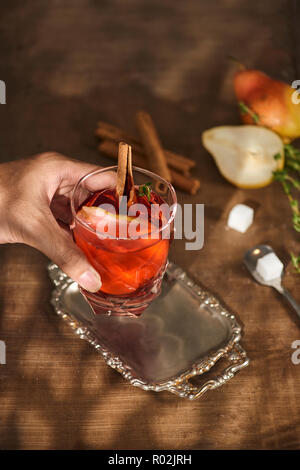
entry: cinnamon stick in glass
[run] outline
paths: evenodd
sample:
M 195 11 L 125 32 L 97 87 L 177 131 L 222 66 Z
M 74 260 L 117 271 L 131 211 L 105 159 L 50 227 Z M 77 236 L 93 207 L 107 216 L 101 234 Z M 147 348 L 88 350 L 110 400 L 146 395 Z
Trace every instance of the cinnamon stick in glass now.
M 133 179 L 132 166 L 132 157 L 131 146 L 124 142 L 120 142 L 118 148 L 118 158 L 117 179 L 116 192 L 118 197 L 120 198 L 124 196 L 128 196 L 128 204 L 132 204 L 135 194 L 134 183 Z
M 188 193 L 193 195 L 197 193 L 197 192 L 200 187 L 200 181 L 197 179 L 190 176 L 183 175 L 177 172 L 170 168 L 171 179 L 172 183 L 175 187 Z M 99 144 L 98 149 L 101 153 L 114 160 L 118 159 L 117 158 L 118 148 L 118 144 L 111 140 L 104 140 Z M 143 168 L 150 169 L 148 162 L 146 159 L 144 154 L 134 150 L 133 155 L 133 165 Z

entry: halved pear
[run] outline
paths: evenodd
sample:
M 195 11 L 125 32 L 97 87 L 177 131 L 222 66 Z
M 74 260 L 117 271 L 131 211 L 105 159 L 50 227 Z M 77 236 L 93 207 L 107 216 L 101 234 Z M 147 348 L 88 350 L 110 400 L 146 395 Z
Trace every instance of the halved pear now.
M 128 237 L 134 236 L 141 237 L 151 232 L 151 225 L 147 218 L 139 217 L 135 217 L 123 214 L 117 214 L 100 207 L 90 206 L 82 206 L 80 210 L 76 214 L 78 218 L 85 222 L 97 232 L 98 237 L 110 238 L 114 239 L 119 236 Z
M 100 207 L 90 206 L 83 206 L 77 213 L 77 217 L 89 223 L 95 230 L 97 225 L 100 221 L 105 224 L 115 223 L 120 224 L 120 223 L 125 224 L 129 223 L 134 221 L 134 217 L 128 216 L 124 214 L 117 214 L 113 212 L 109 212 L 109 211 Z
M 138 223 L 134 217 L 128 216 L 124 214 L 117 214 L 100 207 L 90 206 L 83 206 L 77 213 L 77 217 L 85 222 L 90 225 L 93 229 L 97 231 L 98 235 L 102 233 L 113 238 L 115 238 L 123 226 L 123 231 L 127 231 L 129 224 L 133 224 L 137 225 Z
M 212 128 L 203 132 L 202 137 L 202 141 L 205 148 L 211 153 L 220 172 L 231 183 L 239 187 L 246 188 L 257 188 L 265 186 L 272 182 L 273 178 L 273 171 L 282 169 L 284 165 L 284 147 L 281 138 L 271 130 L 253 125 L 242 125 L 240 126 L 221 126 Z

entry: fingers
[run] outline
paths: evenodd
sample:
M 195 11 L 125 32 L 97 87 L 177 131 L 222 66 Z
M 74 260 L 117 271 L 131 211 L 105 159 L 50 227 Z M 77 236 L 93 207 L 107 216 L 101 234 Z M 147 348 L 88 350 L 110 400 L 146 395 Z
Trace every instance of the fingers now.
M 96 292 L 100 289 L 102 284 L 100 276 L 94 268 L 90 264 L 84 254 L 76 245 L 73 240 L 70 232 L 60 227 L 52 216 L 46 217 L 42 227 L 39 231 L 38 238 L 33 241 L 30 244 L 42 252 L 52 260 L 56 264 L 71 278 L 75 281 L 82 287 L 88 291 L 92 292 Z
M 47 184 L 46 189 L 46 193 L 50 202 L 55 194 L 67 194 L 69 195 L 73 188 L 80 179 L 90 173 L 101 169 L 101 167 L 91 164 L 71 159 L 59 154 L 52 152 L 46 152 L 35 157 L 35 163 L 38 170 L 39 174 L 45 175 Z M 114 188 L 116 185 L 116 171 L 103 171 L 105 172 L 100 172 L 83 180 L 80 187 L 87 191 L 94 191 L 106 188 Z
M 82 183 L 82 187 L 92 192 L 103 189 L 111 189 L 116 187 L 117 177 L 117 176 L 116 172 L 112 171 L 107 171 L 109 172 L 103 172 L 91 176 L 84 181 Z
M 90 191 L 95 191 L 105 189 L 112 188 L 116 187 L 117 175 L 115 171 L 99 171 L 85 179 L 84 178 L 81 184 L 81 187 Z M 68 161 L 68 165 L 66 167 L 66 179 L 69 183 L 72 182 L 75 184 L 82 178 L 88 174 L 94 172 L 98 170 L 104 170 L 99 167 L 95 167 L 95 166 L 77 161 Z
M 45 254 L 57 264 L 65 273 L 82 287 L 88 291 L 92 292 L 96 292 L 100 289 L 102 284 L 100 276 L 94 268 L 89 263 L 83 252 L 77 247 L 72 238 L 71 234 L 64 235 L 62 228 L 58 227 L 57 239 L 56 243 L 59 248 L 52 251 L 47 249 Z
M 96 165 L 69 158 L 61 154 L 53 152 L 47 152 L 39 155 L 37 158 L 40 163 L 41 162 L 47 166 L 47 172 L 51 171 L 51 168 L 60 174 L 62 183 L 65 181 L 69 184 L 75 184 L 83 177 L 89 173 L 97 170 L 101 170 L 101 166 Z M 114 187 L 116 183 L 116 174 L 113 170 L 108 172 L 104 172 L 87 179 L 90 181 L 86 183 L 88 189 L 93 190 L 102 189 L 106 187 Z

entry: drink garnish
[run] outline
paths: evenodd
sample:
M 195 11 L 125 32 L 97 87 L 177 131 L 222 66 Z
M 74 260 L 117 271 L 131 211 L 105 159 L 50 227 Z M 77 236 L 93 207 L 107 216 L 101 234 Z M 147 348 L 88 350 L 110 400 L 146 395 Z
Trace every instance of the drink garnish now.
M 126 195 L 128 199 L 127 205 L 130 206 L 136 199 L 135 190 L 132 171 L 132 153 L 131 146 L 124 142 L 120 142 L 118 149 L 118 161 L 117 178 L 116 193 L 119 199 Z
M 150 201 L 151 195 L 151 190 L 152 182 L 148 182 L 143 185 L 140 185 L 139 188 L 139 196 L 142 196 L 140 197 L 146 196 L 148 200 L 149 201 Z

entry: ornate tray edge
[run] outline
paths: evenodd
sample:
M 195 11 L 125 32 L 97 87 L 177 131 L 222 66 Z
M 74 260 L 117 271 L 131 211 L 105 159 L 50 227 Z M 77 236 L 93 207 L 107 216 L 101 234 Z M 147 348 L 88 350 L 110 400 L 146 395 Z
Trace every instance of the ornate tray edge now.
M 63 292 L 68 286 L 74 282 L 53 263 L 48 265 L 48 271 L 51 279 L 56 287 L 52 293 L 51 299 L 51 303 L 55 311 L 73 330 L 80 338 L 85 340 L 91 344 L 102 356 L 107 364 L 112 368 L 116 370 L 127 380 L 133 385 L 141 388 L 147 391 L 168 391 L 182 397 L 192 400 L 198 398 L 208 391 L 217 388 L 225 383 L 229 380 L 240 370 L 249 365 L 249 360 L 245 351 L 240 345 L 239 341 L 241 337 L 241 327 L 236 320 L 235 316 L 225 308 L 216 297 L 192 281 L 181 268 L 172 263 L 168 263 L 167 274 L 170 278 L 182 283 L 192 291 L 192 293 L 204 303 L 216 310 L 218 314 L 223 315 L 229 320 L 232 330 L 232 335 L 226 346 L 197 363 L 194 363 L 190 369 L 185 371 L 179 376 L 168 381 L 159 383 L 148 383 L 142 380 L 135 375 L 131 367 L 125 364 L 121 359 L 114 355 L 106 348 L 99 344 L 98 340 L 92 332 L 87 327 L 83 327 L 80 323 L 71 318 L 64 310 L 61 298 Z M 189 379 L 209 371 L 221 357 L 228 359 L 230 365 L 218 376 L 204 383 L 200 386 L 195 386 L 190 383 Z

